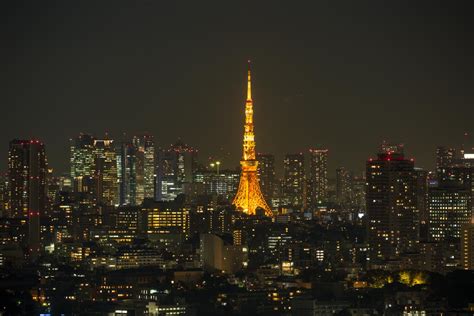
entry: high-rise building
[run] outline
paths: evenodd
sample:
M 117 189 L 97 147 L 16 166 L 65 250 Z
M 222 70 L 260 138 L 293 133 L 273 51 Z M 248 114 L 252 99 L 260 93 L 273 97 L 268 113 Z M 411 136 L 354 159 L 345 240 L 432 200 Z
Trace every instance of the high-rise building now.
M 461 268 L 467 270 L 474 270 L 474 219 L 470 219 L 472 220 L 468 223 L 464 224 L 461 229 Z
M 337 202 L 341 205 L 348 206 L 352 204 L 353 196 L 352 174 L 344 168 L 342 167 L 337 169 L 336 170 L 336 198 Z
M 184 184 L 193 182 L 193 174 L 196 169 L 197 150 L 187 145 L 180 140 L 174 144 L 169 147 L 169 149 L 160 151 L 158 155 L 156 200 L 161 201 L 171 201 L 178 195 L 184 192 L 183 187 Z
M 155 158 L 155 146 L 153 136 L 149 135 L 145 135 L 143 140 L 144 160 L 144 198 L 155 198 L 155 171 L 156 167 Z
M 390 258 L 397 258 L 400 254 L 416 250 L 419 240 L 419 216 L 417 206 L 417 174 L 414 168 L 414 161 L 405 158 L 401 152 L 387 151 L 378 154 L 378 158 L 367 161 L 366 168 L 367 185 L 366 190 L 366 202 L 368 222 L 368 241 L 370 249 L 370 257 L 371 263 Z
M 132 197 L 133 205 L 139 205 L 143 202 L 144 198 L 145 190 L 145 175 L 144 171 L 145 155 L 143 140 L 141 137 L 134 136 L 132 139 L 133 152 L 134 156 L 134 185 L 135 183 L 134 192 L 134 197 Z
M 0 217 L 6 217 L 8 216 L 9 204 L 9 195 L 8 180 L 8 173 L 4 173 L 6 174 L 0 174 Z
M 123 141 L 120 147 L 117 158 L 118 171 L 119 181 L 120 201 L 120 205 L 137 205 L 137 160 L 136 149 L 131 142 Z
M 429 189 L 428 207 L 429 213 L 429 236 L 431 241 L 457 241 L 461 236 L 461 229 L 462 225 L 469 223 L 471 219 L 471 192 L 457 186 L 446 186 L 448 185 Z
M 420 168 L 415 168 L 417 175 L 417 201 L 419 214 L 420 226 L 420 241 L 427 241 L 429 238 L 429 210 L 428 206 L 429 172 Z
M 107 139 L 100 140 L 94 139 L 94 175 L 97 188 L 98 199 L 101 204 L 110 205 L 117 205 L 119 202 L 118 178 L 117 165 L 117 158 L 113 140 Z
M 258 175 L 257 171 L 258 167 L 258 161 L 256 158 L 255 145 L 256 147 L 255 139 L 253 117 L 253 102 L 251 92 L 251 73 L 249 68 L 248 72 L 247 89 L 247 96 L 245 108 L 245 119 L 243 145 L 243 156 L 241 162 L 241 176 L 238 190 L 233 202 L 237 209 L 249 215 L 255 215 L 257 208 L 262 208 L 267 216 L 271 216 L 272 214 L 271 210 L 266 201 L 261 191 L 258 179 Z
M 355 207 L 360 211 L 365 211 L 366 209 L 366 182 L 365 171 L 363 174 L 358 176 L 354 176 L 352 180 L 353 186 L 353 202 Z
M 299 207 L 303 206 L 304 202 L 304 196 L 306 183 L 305 178 L 304 160 L 304 156 L 301 152 L 296 154 L 287 154 L 284 159 L 284 173 L 283 196 L 284 200 L 288 201 L 290 205 L 295 207 Z
M 452 165 L 455 160 L 456 156 L 456 151 L 454 148 L 450 148 L 443 146 L 438 146 L 436 149 L 436 173 L 438 180 L 442 181 L 446 179 L 448 172 L 448 168 Z
M 309 149 L 310 157 L 310 168 L 309 175 L 312 186 L 311 199 L 314 204 L 326 203 L 328 199 L 328 166 L 327 168 L 328 160 L 328 149 Z
M 258 153 L 257 156 L 258 163 L 258 167 L 257 171 L 258 173 L 258 177 L 262 193 L 266 201 L 272 202 L 275 187 L 275 160 L 274 155 L 268 154 Z
M 12 217 L 17 218 L 28 218 L 28 248 L 31 258 L 36 258 L 40 250 L 40 216 L 44 213 L 47 201 L 46 179 L 47 175 L 47 164 L 44 144 L 37 140 L 12 140 L 10 143 L 8 164 L 9 168 L 10 204 L 10 212 Z
M 224 169 L 217 172 L 213 170 L 208 170 L 204 169 L 202 170 L 198 170 L 195 174 L 193 184 L 202 184 L 204 187 L 204 193 L 208 195 L 215 195 L 224 197 L 227 200 L 232 199 L 236 194 L 239 183 L 240 172 L 233 170 L 228 170 Z
M 94 176 L 95 170 L 95 163 L 94 144 L 95 138 L 91 135 L 81 133 L 78 137 L 70 140 L 70 165 L 71 169 L 70 174 L 73 184 L 74 190 L 81 193 Z

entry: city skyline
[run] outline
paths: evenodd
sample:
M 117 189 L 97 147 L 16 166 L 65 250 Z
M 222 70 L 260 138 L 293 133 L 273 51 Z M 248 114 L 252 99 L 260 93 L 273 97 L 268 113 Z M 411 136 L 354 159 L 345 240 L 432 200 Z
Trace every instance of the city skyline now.
M 214 14 L 218 9 L 211 6 L 198 7 L 196 16 L 190 14 L 191 9 L 171 4 L 128 7 L 127 15 L 133 23 L 121 23 L 119 7 L 99 4 L 92 8 L 78 4 L 77 10 L 71 10 L 70 4 L 63 4 L 48 12 L 40 24 L 30 17 L 47 9 L 40 5 L 28 7 L 12 6 L 8 12 L 22 12 L 5 19 L 14 33 L 8 33 L 6 49 L 1 52 L 3 58 L 11 61 L 0 77 L 0 81 L 9 87 L 0 101 L 5 105 L 8 120 L 1 128 L 0 141 L 5 144 L 13 138 L 39 138 L 48 145 L 48 161 L 58 171 L 67 171 L 67 161 L 61 158 L 66 155 L 68 139 L 82 132 L 100 135 L 107 131 L 111 135 L 149 131 L 163 148 L 180 137 L 207 155 L 218 156 L 221 147 L 229 155 L 228 167 L 237 166 L 241 156 L 238 147 L 241 129 L 235 117 L 243 117 L 240 109 L 244 96 L 242 68 L 249 57 L 254 61 L 254 78 L 260 83 L 254 92 L 259 151 L 276 154 L 280 167 L 285 153 L 299 152 L 320 145 L 330 150 L 330 170 L 342 166 L 355 171 L 362 171 L 368 155 L 384 140 L 405 143 L 409 156 L 416 158 L 418 166 L 429 169 L 434 166 L 433 151 L 437 145 L 460 145 L 464 132 L 472 133 L 468 118 L 472 116 L 472 62 L 468 57 L 473 48 L 466 39 L 473 25 L 463 13 L 463 6 L 449 4 L 444 7 L 399 3 L 388 6 L 310 4 L 287 11 L 284 7 L 256 4 L 252 7 L 249 25 L 242 23 L 246 10 L 236 8 L 224 18 Z M 80 44 L 89 28 L 103 30 L 93 33 L 86 50 Z M 298 123 L 298 128 L 277 128 L 282 137 L 271 137 L 275 127 L 285 127 L 287 119 Z M 184 11 L 172 21 L 166 13 L 180 10 Z M 202 139 L 201 134 L 212 135 L 212 142 Z M 42 110 L 50 114 L 40 121 Z M 215 25 L 222 25 L 222 32 L 214 30 Z M 421 10 L 424 14 L 421 20 L 415 13 Z M 4 158 L 0 163 L 2 170 L 7 166 Z M 353 20 L 344 18 L 349 11 Z M 401 18 L 404 22 L 401 28 L 397 23 Z M 72 121 L 70 107 L 76 117 Z M 172 31 L 167 25 L 177 26 Z
M 85 1 L 14 1 L 2 5 L 2 69 L 0 75 L 2 118 L 0 133 L 0 225 L 0 315 L 224 316 L 468 315 L 474 314 L 474 137 L 473 43 L 474 25 L 469 2 L 374 1 L 280 2 Z

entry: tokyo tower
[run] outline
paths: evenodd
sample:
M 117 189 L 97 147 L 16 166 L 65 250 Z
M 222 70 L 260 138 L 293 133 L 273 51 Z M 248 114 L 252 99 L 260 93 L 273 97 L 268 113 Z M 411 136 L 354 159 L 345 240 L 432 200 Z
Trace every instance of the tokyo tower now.
M 243 144 L 243 156 L 241 162 L 241 174 L 239 186 L 237 193 L 232 203 L 239 210 L 249 215 L 255 215 L 257 207 L 263 209 L 266 216 L 273 216 L 272 212 L 265 200 L 261 192 L 259 184 L 257 171 L 258 163 L 256 159 L 254 127 L 253 120 L 253 102 L 251 94 L 251 81 L 250 60 L 249 65 L 247 87 L 247 97 L 245 107 L 245 118 Z

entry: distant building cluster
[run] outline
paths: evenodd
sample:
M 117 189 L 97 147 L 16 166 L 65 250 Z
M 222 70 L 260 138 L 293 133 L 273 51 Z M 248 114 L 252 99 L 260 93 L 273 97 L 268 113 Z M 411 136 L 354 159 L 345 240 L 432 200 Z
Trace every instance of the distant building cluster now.
M 300 315 L 422 315 L 469 314 L 474 311 L 474 226 L 473 215 L 474 151 L 466 145 L 461 149 L 440 146 L 436 150 L 436 171 L 417 168 L 414 159 L 407 158 L 404 147 L 384 142 L 374 157 L 366 160 L 364 172 L 357 173 L 341 166 L 334 170 L 328 169 L 331 157 L 328 148 L 318 147 L 284 155 L 282 170 L 278 170 L 275 155 L 256 152 L 253 128 L 253 101 L 251 97 L 249 72 L 241 168 L 223 169 L 220 159 L 199 160 L 198 150 L 180 141 L 160 149 L 151 135 L 145 134 L 119 139 L 82 134 L 70 140 L 70 172 L 62 175 L 55 174 L 47 160 L 47 147 L 39 140 L 12 140 L 9 145 L 8 168 L 0 180 L 0 314 L 11 315 Z

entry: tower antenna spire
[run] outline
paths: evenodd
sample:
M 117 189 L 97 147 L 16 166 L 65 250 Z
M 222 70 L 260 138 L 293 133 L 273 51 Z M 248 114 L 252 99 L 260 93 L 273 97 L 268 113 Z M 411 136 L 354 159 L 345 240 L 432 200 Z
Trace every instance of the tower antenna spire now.
M 249 58 L 248 63 L 248 72 L 247 89 L 247 100 L 252 100 L 251 91 L 251 61 Z

